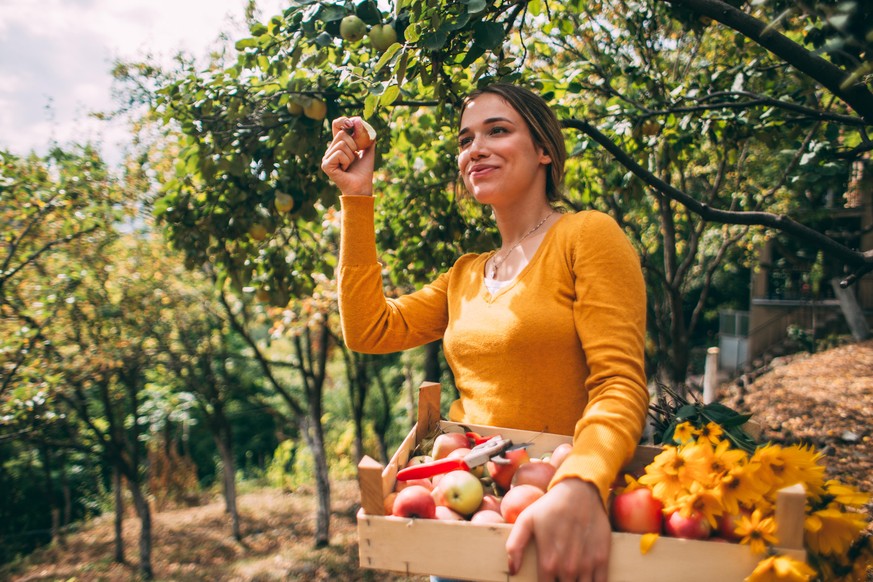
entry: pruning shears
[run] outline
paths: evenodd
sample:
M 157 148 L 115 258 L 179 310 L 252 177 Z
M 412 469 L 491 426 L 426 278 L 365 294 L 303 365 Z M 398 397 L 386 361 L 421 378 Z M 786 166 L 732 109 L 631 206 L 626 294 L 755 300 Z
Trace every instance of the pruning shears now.
M 497 436 L 493 436 L 485 439 L 472 448 L 470 452 L 462 457 L 442 459 L 405 468 L 398 471 L 396 478 L 400 481 L 426 478 L 456 470 L 471 470 L 484 464 L 491 460 L 496 462 L 510 463 L 507 459 L 500 457 L 506 452 L 531 446 L 531 442 L 515 444 L 510 440 Z

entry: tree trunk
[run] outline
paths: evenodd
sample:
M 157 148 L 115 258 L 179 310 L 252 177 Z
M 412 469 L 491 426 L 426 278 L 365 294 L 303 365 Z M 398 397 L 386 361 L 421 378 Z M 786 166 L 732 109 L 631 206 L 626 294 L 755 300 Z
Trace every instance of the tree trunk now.
M 330 499 L 331 495 L 328 465 L 325 450 L 323 432 L 320 416 L 312 415 L 300 419 L 303 435 L 313 456 L 315 472 L 317 501 L 316 518 L 315 547 L 319 548 L 326 547 L 329 543 L 330 511 Z
M 219 435 L 215 435 L 215 439 L 223 465 L 223 490 L 227 512 L 231 518 L 232 534 L 234 539 L 238 541 L 242 539 L 239 514 L 237 504 L 237 500 L 235 478 L 235 468 L 230 431 L 229 427 Z
M 115 509 L 114 530 L 115 534 L 114 545 L 114 561 L 118 563 L 125 563 L 124 550 L 123 532 L 124 510 L 124 506 L 122 484 L 122 477 L 119 469 L 116 465 L 113 469 L 113 488 Z
M 137 514 L 141 523 L 141 527 L 139 543 L 140 557 L 140 571 L 144 579 L 151 580 L 154 578 L 154 574 L 151 559 L 151 516 L 148 502 L 143 493 L 141 484 L 133 479 L 129 479 L 129 489 L 132 495 Z

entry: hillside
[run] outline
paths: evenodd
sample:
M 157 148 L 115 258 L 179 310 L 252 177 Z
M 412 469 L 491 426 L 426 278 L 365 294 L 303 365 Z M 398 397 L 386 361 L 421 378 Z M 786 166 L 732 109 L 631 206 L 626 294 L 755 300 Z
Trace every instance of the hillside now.
M 229 527 L 220 498 L 202 506 L 164 511 L 154 515 L 154 565 L 157 579 L 185 582 L 203 581 L 264 582 L 276 580 L 314 581 L 427 581 L 424 577 L 411 578 L 358 569 L 354 514 L 359 500 L 355 481 L 334 482 L 331 546 L 320 551 L 312 548 L 314 501 L 311 490 L 301 488 L 292 493 L 269 489 L 252 490 L 240 496 L 244 541 L 237 544 L 229 534 Z M 873 430 L 868 419 L 873 418 L 873 341 L 839 347 L 817 354 L 802 354 L 772 362 L 769 370 L 744 389 L 733 383 L 721 387 L 724 402 L 737 409 L 751 412 L 764 429 L 764 437 L 783 443 L 806 441 L 825 452 L 829 475 L 873 492 Z M 128 517 L 124 531 L 128 565 L 112 564 L 113 523 L 110 515 L 91 522 L 84 530 L 67 538 L 66 545 L 43 549 L 32 555 L 16 572 L 0 571 L 0 579 L 24 582 L 64 580 L 121 582 L 136 579 L 138 520 Z

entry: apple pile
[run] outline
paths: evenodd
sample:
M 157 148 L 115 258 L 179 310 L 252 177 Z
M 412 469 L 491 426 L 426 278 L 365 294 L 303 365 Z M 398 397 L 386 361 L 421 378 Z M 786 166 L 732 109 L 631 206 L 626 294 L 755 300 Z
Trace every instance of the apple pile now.
M 738 542 L 740 538 L 735 532 L 740 515 L 723 514 L 717 517 L 717 527 L 713 528 L 707 519 L 696 511 L 684 516 L 680 510 L 667 511 L 661 501 L 653 496 L 652 490 L 647 487 L 638 487 L 616 492 L 612 497 L 609 509 L 612 530 L 638 534 L 663 534 L 671 537 L 688 539 L 703 540 L 713 537 L 723 541 Z M 747 510 L 740 510 L 748 515 Z
M 469 471 L 460 469 L 425 479 L 414 479 L 397 482 L 395 489 L 385 500 L 385 514 L 401 517 L 466 521 L 485 524 L 498 523 L 514 523 L 521 512 L 544 494 L 556 471 L 571 449 L 570 444 L 562 444 L 549 454 L 535 459 L 523 448 L 508 451 L 503 455 Z M 436 435 L 429 454 L 416 455 L 407 462 L 406 467 L 447 458 L 465 457 L 472 447 L 486 439 L 475 433 L 460 433 L 450 432 Z

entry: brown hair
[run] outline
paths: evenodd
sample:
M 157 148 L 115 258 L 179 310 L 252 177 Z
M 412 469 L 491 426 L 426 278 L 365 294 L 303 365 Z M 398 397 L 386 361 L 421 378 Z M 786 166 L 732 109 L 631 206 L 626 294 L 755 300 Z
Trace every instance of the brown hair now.
M 476 90 L 467 96 L 462 105 L 459 117 L 459 122 L 470 101 L 484 94 L 495 94 L 505 100 L 525 121 L 536 145 L 542 148 L 551 160 L 546 180 L 546 196 L 551 203 L 562 199 L 561 191 L 564 175 L 564 166 L 567 156 L 561 126 L 554 112 L 543 98 L 531 91 L 521 86 L 505 83 L 495 83 Z

